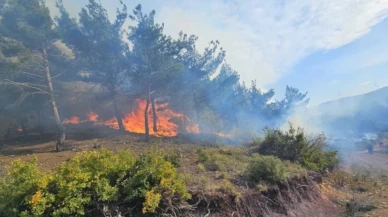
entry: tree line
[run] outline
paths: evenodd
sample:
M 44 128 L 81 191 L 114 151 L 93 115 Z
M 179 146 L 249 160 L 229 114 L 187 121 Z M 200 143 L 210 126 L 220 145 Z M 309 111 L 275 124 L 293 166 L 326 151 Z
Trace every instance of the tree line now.
M 62 150 L 65 139 L 65 132 L 61 117 L 61 108 L 57 105 L 56 96 L 61 91 L 57 83 L 62 82 L 86 81 L 101 85 L 104 88 L 114 110 L 120 131 L 125 131 L 122 119 L 122 112 L 118 98 L 123 94 L 146 100 L 146 107 L 144 112 L 146 141 L 149 139 L 150 126 L 157 133 L 157 121 L 156 100 L 163 100 L 176 110 L 184 113 L 198 123 L 201 129 L 211 128 L 223 131 L 248 127 L 246 121 L 274 125 L 288 116 L 296 106 L 305 106 L 308 102 L 307 93 L 301 93 L 298 89 L 287 86 L 284 98 L 280 100 L 273 100 L 275 90 L 261 91 L 253 80 L 250 86 L 240 81 L 239 74 L 225 60 L 226 52 L 217 40 L 211 41 L 206 49 L 202 52 L 197 49 L 196 44 L 199 37 L 181 32 L 175 38 L 164 33 L 164 25 L 155 21 L 155 11 L 144 13 L 140 4 L 131 13 L 121 0 L 113 21 L 109 17 L 107 10 L 97 0 L 90 0 L 81 10 L 78 17 L 71 17 L 61 0 L 57 0 L 57 7 L 60 13 L 58 17 L 52 18 L 44 0 L 0 0 L 0 83 L 2 90 L 0 101 L 2 109 L 12 109 L 20 112 L 27 107 L 38 111 L 45 107 L 50 108 L 57 132 L 57 151 Z M 149 112 L 153 117 L 153 123 L 149 123 Z M 80 71 L 87 72 L 88 76 L 80 76 Z M 64 52 L 63 45 L 67 47 L 70 52 Z

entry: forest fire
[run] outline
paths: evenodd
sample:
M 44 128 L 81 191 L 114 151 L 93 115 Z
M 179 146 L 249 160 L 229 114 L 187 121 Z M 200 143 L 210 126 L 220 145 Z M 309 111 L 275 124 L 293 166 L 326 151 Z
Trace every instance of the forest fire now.
M 88 121 L 95 122 L 97 122 L 99 115 L 96 113 L 92 111 L 90 111 L 87 113 L 87 117 Z
M 78 124 L 80 122 L 80 118 L 78 116 L 74 116 L 69 119 L 65 119 L 63 122 L 65 124 Z
M 196 134 L 200 133 L 199 126 L 198 124 L 194 124 L 189 118 L 182 114 L 174 111 L 169 108 L 168 103 L 155 103 L 156 121 L 156 131 L 154 131 L 154 118 L 152 110 L 150 105 L 149 114 L 149 121 L 150 135 L 161 137 L 172 137 L 177 136 L 179 132 L 190 133 Z M 136 99 L 137 106 L 133 108 L 131 112 L 125 113 L 122 119 L 125 130 L 129 132 L 138 133 L 145 133 L 145 124 L 144 113 L 146 106 L 146 101 L 141 99 Z M 87 122 L 94 122 L 95 125 L 101 126 L 105 126 L 116 129 L 120 129 L 119 128 L 116 118 L 114 117 L 105 121 L 98 121 L 99 117 L 97 113 L 93 111 L 89 111 L 86 115 L 86 120 L 81 121 L 78 116 L 74 116 L 70 118 L 63 121 L 64 124 L 77 124 Z
M 157 115 L 156 120 L 156 124 L 157 132 L 153 131 L 153 126 L 154 118 L 150 108 L 149 115 L 149 121 L 150 135 L 165 137 L 172 137 L 177 135 L 183 129 L 179 129 L 180 126 L 176 123 L 186 123 L 183 125 L 187 125 L 184 130 L 189 133 L 199 133 L 199 129 L 198 125 L 191 123 L 190 119 L 184 115 L 176 112 L 168 108 L 167 102 L 162 104 L 156 104 L 155 107 Z M 137 108 L 130 112 L 124 115 L 123 119 L 123 123 L 126 131 L 137 133 L 144 133 L 145 126 L 144 113 L 146 106 L 146 101 L 141 99 L 137 99 Z M 98 124 L 98 125 L 102 125 L 117 129 L 119 128 L 116 118 L 113 118 L 109 120 Z

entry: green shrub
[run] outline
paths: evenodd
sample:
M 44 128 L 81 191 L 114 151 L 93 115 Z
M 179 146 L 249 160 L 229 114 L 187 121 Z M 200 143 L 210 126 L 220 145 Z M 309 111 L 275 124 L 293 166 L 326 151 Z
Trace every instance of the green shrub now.
M 183 199 L 188 199 L 190 196 L 187 191 L 183 176 L 179 174 L 171 162 L 167 161 L 164 156 L 156 151 L 141 155 L 136 164 L 135 169 L 131 175 L 130 179 L 127 179 L 123 184 L 123 191 L 126 195 L 126 200 L 135 201 L 143 200 L 143 212 L 154 212 L 162 198 L 170 198 L 178 194 Z
M 292 162 L 298 161 L 302 158 L 302 154 L 303 150 L 307 147 L 304 134 L 302 130 L 293 128 L 291 124 L 289 131 L 284 132 L 279 129 L 272 129 L 266 128 L 264 129 L 265 133 L 265 137 L 263 141 L 259 145 L 259 153 L 265 155 L 272 155 L 277 157 L 283 160 L 288 160 Z
M 268 191 L 268 186 L 265 184 L 260 182 L 256 185 L 256 189 L 260 192 L 263 192 Z
M 249 145 L 252 147 L 256 147 L 257 152 L 263 155 L 270 155 L 275 156 L 283 160 L 288 160 L 294 163 L 298 163 L 313 171 L 322 172 L 328 168 L 333 168 L 339 161 L 336 151 L 326 151 L 325 149 L 327 145 L 325 136 L 323 134 L 307 137 L 301 128 L 296 129 L 291 125 L 289 131 L 282 131 L 279 129 L 273 129 L 265 128 L 265 135 L 264 140 L 255 140 Z
M 181 156 L 179 152 L 177 151 L 175 151 L 171 153 L 166 153 L 165 155 L 165 159 L 173 164 L 174 166 L 178 168 L 181 167 Z
M 256 183 L 258 183 L 261 181 L 265 181 L 270 182 L 272 183 L 281 181 L 287 178 L 286 168 L 282 161 L 278 158 L 273 156 L 263 156 L 256 154 L 254 154 L 251 161 L 247 172 L 250 179 Z
M 200 162 L 197 166 L 197 171 L 200 172 L 205 172 L 206 170 L 205 166 L 201 163 Z
M 51 212 L 53 216 L 72 215 L 84 215 L 86 207 L 92 205 L 93 202 L 107 203 L 110 201 L 117 201 L 120 197 L 119 188 L 120 182 L 124 177 L 134 166 L 136 159 L 132 153 L 128 151 L 120 152 L 117 155 L 110 151 L 104 150 L 81 153 L 69 160 L 61 164 L 54 172 L 51 176 L 46 178 L 45 184 L 41 186 L 34 196 L 34 200 L 31 201 L 33 215 L 47 215 Z
M 242 173 L 246 168 L 249 163 L 249 158 L 250 158 L 244 150 L 239 148 L 228 148 L 216 148 L 202 149 L 198 149 L 197 153 L 199 158 L 200 163 L 203 164 L 207 171 L 215 171 L 226 172 L 233 176 L 233 175 L 237 175 Z
M 223 180 L 220 185 L 220 186 L 219 190 L 224 193 L 235 196 L 236 197 L 237 197 L 241 196 L 241 192 L 239 192 L 239 191 L 233 183 L 228 180 Z
M 30 207 L 29 202 L 33 199 L 33 195 L 37 192 L 39 184 L 45 175 L 38 168 L 37 160 L 35 157 L 32 161 L 26 162 L 19 160 L 13 161 L 11 164 L 11 168 L 5 176 L 1 178 L 0 183 L 0 216 L 14 217 L 19 216 L 23 213 L 27 212 L 28 208 Z
M 154 212 L 163 199 L 175 199 L 175 203 L 180 199 L 186 199 L 190 197 L 186 189 L 183 176 L 178 173 L 175 166 L 170 162 L 166 160 L 166 156 L 156 151 L 151 151 L 141 156 L 137 159 L 130 151 L 123 151 L 116 154 L 106 150 L 98 150 L 100 151 L 83 152 L 63 163 L 51 173 L 43 173 L 38 168 L 36 159 L 30 162 L 24 162 L 20 160 L 13 162 L 7 176 L 0 180 L 0 216 L 83 216 L 91 210 L 100 210 L 112 203 L 124 203 L 136 205 L 142 205 L 142 212 Z
M 305 168 L 298 164 L 294 164 L 289 161 L 285 161 L 283 162 L 286 168 L 288 175 L 288 176 L 293 177 L 299 177 L 307 175 L 307 170 Z
M 219 159 L 219 156 L 216 156 L 208 150 L 200 149 L 198 149 L 197 153 L 199 157 L 199 161 L 204 165 L 207 170 L 212 171 L 223 171 L 224 169 L 222 162 L 218 161 L 217 158 Z

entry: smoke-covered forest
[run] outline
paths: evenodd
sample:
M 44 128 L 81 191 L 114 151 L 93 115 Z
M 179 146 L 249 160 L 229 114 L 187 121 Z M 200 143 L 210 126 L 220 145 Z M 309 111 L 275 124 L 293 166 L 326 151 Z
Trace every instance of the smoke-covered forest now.
M 306 108 L 315 90 L 305 86 L 311 94 L 286 85 L 284 97 L 275 98 L 275 89 L 265 89 L 258 84 L 264 82 L 239 79 L 248 72 L 236 71 L 228 61 L 228 51 L 224 49 L 225 43 L 215 38 L 203 49 L 199 49 L 203 44 L 199 35 L 190 35 L 183 32 L 170 36 L 163 23 L 155 19 L 157 11 L 145 11 L 140 4 L 134 8 L 127 7 L 124 0 L 115 0 L 118 6 L 114 15 L 97 0 L 88 0 L 77 15 L 64 4 L 66 0 L 0 0 L 0 216 L 102 216 L 216 216 L 299 216 L 303 217 L 318 216 L 387 216 L 388 181 L 387 176 L 388 130 L 388 87 L 365 94 L 332 101 L 310 108 Z M 315 8 L 306 22 L 321 19 Z M 301 80 L 319 88 L 310 76 Z M 337 3 L 329 2 L 323 11 L 338 7 Z M 321 93 L 333 91 L 326 83 Z M 305 25 L 298 20 L 298 28 Z
M 131 9 L 121 2 L 114 20 L 109 19 L 107 11 L 98 1 L 92 0 L 83 8 L 77 17 L 71 17 L 63 4 L 62 0 L 58 0 L 57 6 L 61 14 L 53 19 L 43 0 L 0 0 L 0 82 L 1 86 L 0 103 L 0 112 L 11 121 L 2 123 L 4 137 L 16 130 L 25 133 L 42 132 L 55 126 L 57 137 L 57 150 L 61 150 L 66 137 L 65 123 L 71 122 L 73 114 L 69 111 L 69 104 L 73 104 L 73 108 L 83 104 L 91 97 L 101 103 L 97 105 L 89 104 L 89 108 L 83 107 L 84 113 L 95 114 L 92 110 L 98 109 L 107 116 L 115 117 L 108 122 L 120 130 L 132 130 L 127 126 L 138 120 L 125 117 L 128 110 L 127 106 L 137 104 L 138 110 L 137 115 L 141 116 L 142 128 L 134 131 L 145 133 L 147 141 L 150 134 L 157 134 L 162 119 L 157 116 L 168 108 L 174 113 L 173 117 L 184 116 L 185 129 L 179 133 L 211 133 L 225 135 L 258 130 L 264 126 L 276 126 L 284 122 L 295 107 L 305 106 L 308 102 L 307 95 L 292 87 L 286 87 L 284 99 L 274 99 L 274 89 L 265 91 L 256 86 L 256 81 L 246 84 L 239 79 L 239 73 L 224 59 L 228 52 L 222 48 L 222 43 L 214 39 L 204 51 L 196 49 L 196 42 L 199 36 L 182 33 L 172 36 L 164 34 L 164 25 L 155 20 L 155 11 L 143 11 L 141 5 Z M 166 120 L 176 126 L 183 125 L 172 120 Z

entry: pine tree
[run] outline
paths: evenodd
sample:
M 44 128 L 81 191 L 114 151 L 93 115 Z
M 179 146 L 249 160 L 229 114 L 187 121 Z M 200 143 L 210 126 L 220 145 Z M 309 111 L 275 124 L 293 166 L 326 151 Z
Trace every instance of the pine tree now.
M 122 132 L 125 130 L 122 119 L 121 112 L 119 108 L 118 97 L 120 89 L 125 83 L 125 72 L 130 69 L 130 61 L 128 61 L 130 54 L 129 47 L 123 40 L 125 32 L 123 26 L 128 18 L 127 8 L 121 0 L 122 9 L 117 9 L 116 20 L 112 23 L 109 19 L 106 9 L 94 0 L 90 0 L 86 7 L 82 9 L 79 15 L 79 20 L 70 18 L 69 14 L 64 7 L 62 0 L 58 0 L 57 5 L 60 11 L 61 16 L 57 18 L 58 27 L 63 37 L 63 41 L 72 49 L 76 56 L 76 60 L 82 69 L 91 72 L 92 76 L 88 80 L 100 84 L 106 88 L 111 99 L 114 109 L 119 128 Z
M 145 124 L 145 138 L 147 142 L 149 139 L 149 117 L 148 117 L 150 102 L 153 115 L 153 128 L 154 132 L 157 132 L 157 116 L 155 106 L 155 98 L 163 96 L 168 92 L 168 88 L 173 80 L 177 78 L 179 74 L 183 71 L 182 65 L 177 62 L 174 57 L 179 52 L 177 47 L 171 37 L 166 36 L 163 32 L 164 26 L 154 22 L 155 10 L 148 14 L 144 14 L 140 4 L 134 10 L 131 19 L 137 22 L 137 26 L 130 26 L 130 33 L 128 38 L 133 44 L 133 70 L 130 75 L 132 78 L 132 84 L 137 87 L 137 90 L 141 96 L 146 98 L 146 107 L 144 112 Z
M 22 80 L 13 80 L 15 75 L 2 80 L 2 84 L 11 85 L 17 88 L 21 88 L 26 91 L 23 97 L 39 94 L 47 95 L 54 118 L 57 130 L 57 140 L 56 151 L 62 151 L 65 138 L 65 132 L 59 114 L 54 90 L 50 59 L 52 59 L 51 52 L 57 53 L 56 48 L 53 44 L 57 39 L 57 35 L 55 30 L 53 21 L 50 16 L 49 10 L 45 5 L 43 0 L 6 0 L 1 2 L 2 7 L 1 12 L 0 34 L 2 41 L 9 45 L 14 44 L 19 44 L 18 54 L 12 55 L 19 66 L 13 70 L 17 75 Z

